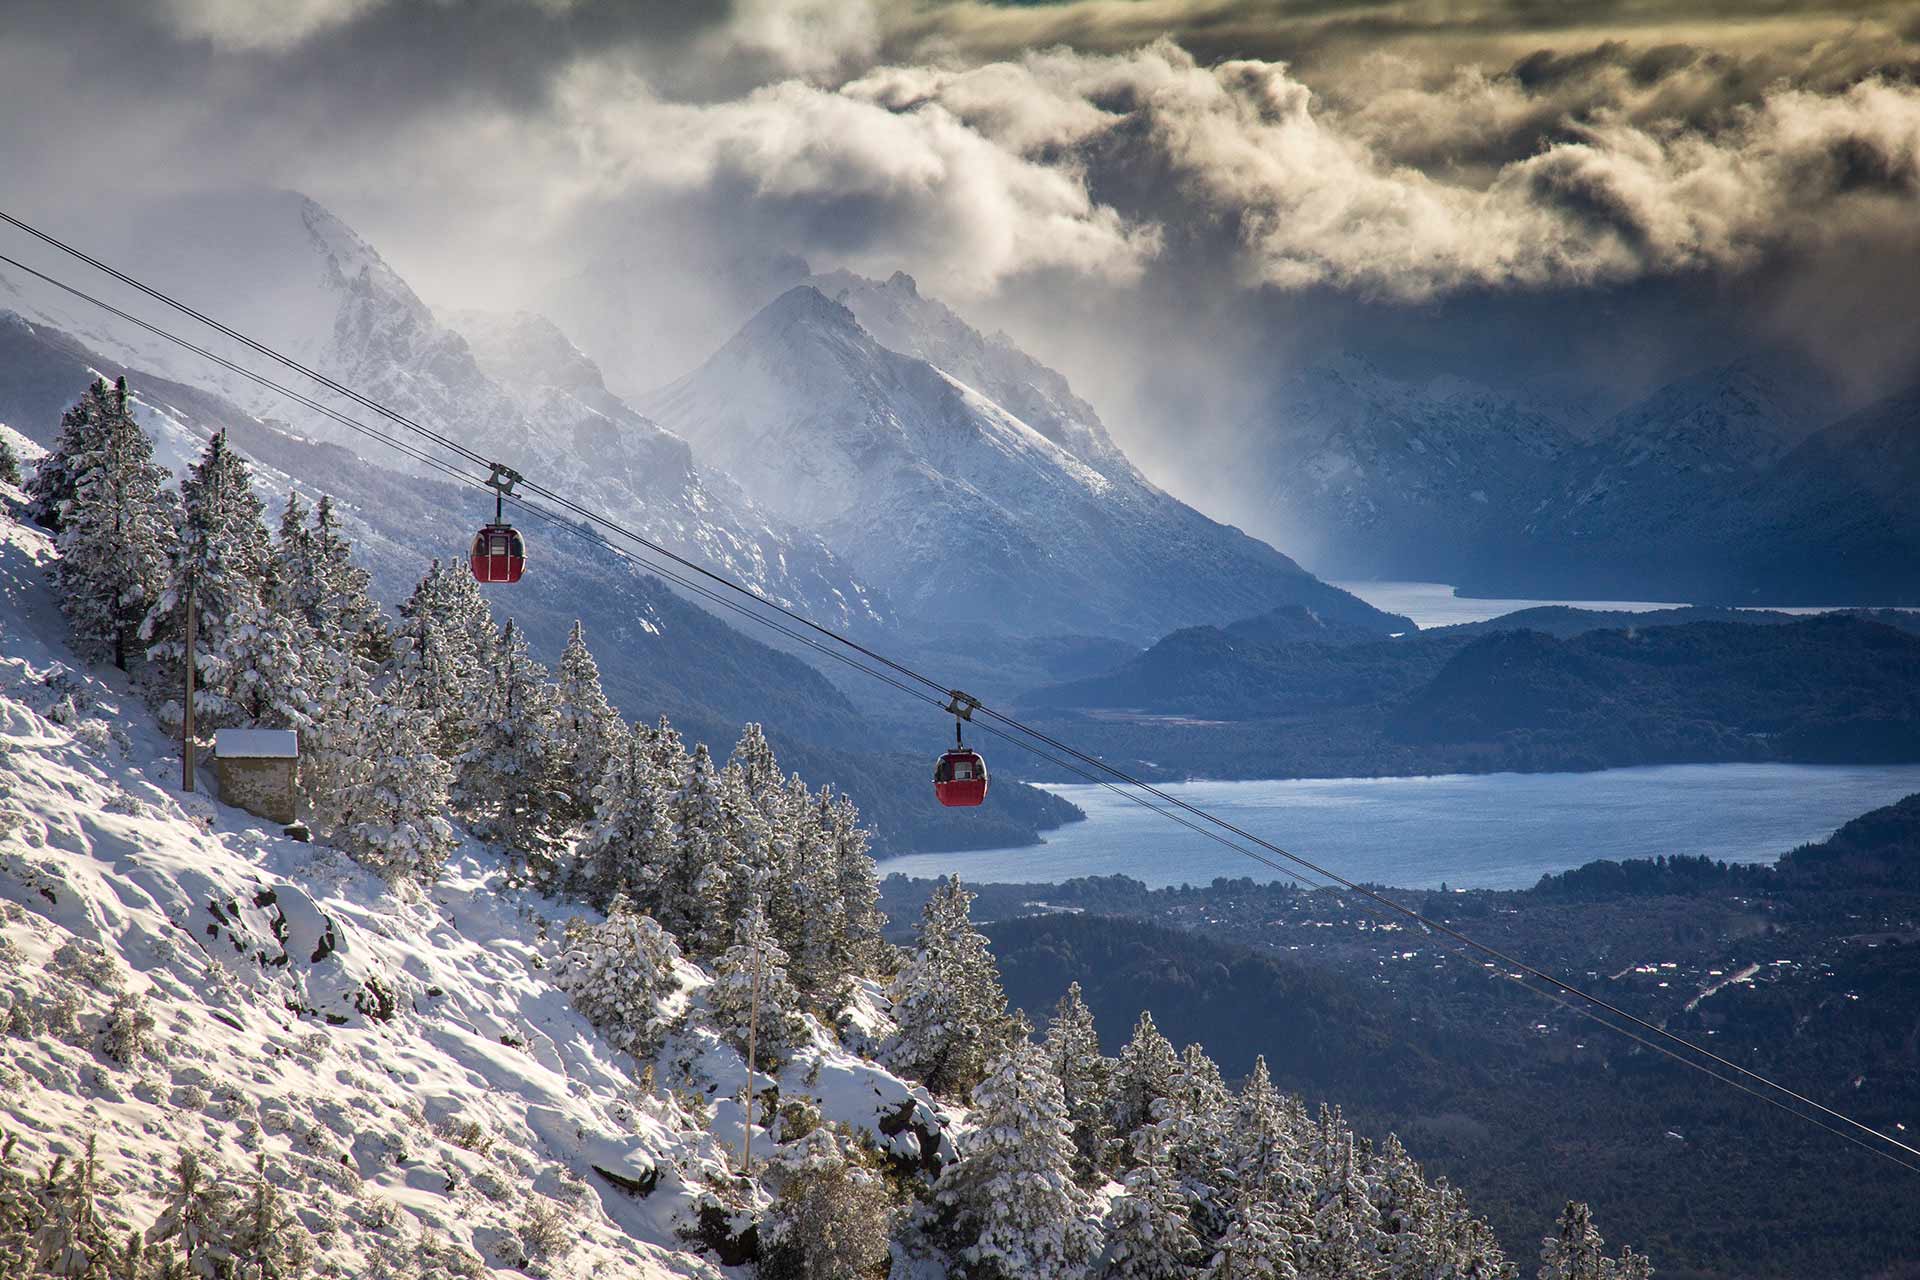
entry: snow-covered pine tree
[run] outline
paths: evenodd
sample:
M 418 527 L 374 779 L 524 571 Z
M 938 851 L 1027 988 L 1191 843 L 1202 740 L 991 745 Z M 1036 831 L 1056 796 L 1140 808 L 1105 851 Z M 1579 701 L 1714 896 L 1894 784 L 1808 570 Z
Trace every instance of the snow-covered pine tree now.
M 62 416 L 54 446 L 42 457 L 25 487 L 29 501 L 26 513 L 32 520 L 58 534 L 63 526 L 65 507 L 74 494 L 73 460 L 94 451 L 107 421 L 127 414 L 124 376 L 110 388 L 104 380 L 96 380 Z
M 585 642 L 582 623 L 576 620 L 557 667 L 556 732 L 564 791 L 562 813 L 573 822 L 585 822 L 594 815 L 596 787 L 623 746 L 623 725 L 604 693 L 597 665 Z
M 196 718 L 205 729 L 248 722 L 248 709 L 239 699 L 237 682 L 245 679 L 253 706 L 277 701 L 269 691 L 276 678 L 270 676 L 256 688 L 253 677 L 262 670 L 262 648 L 274 649 L 281 638 L 259 627 L 267 611 L 261 591 L 270 574 L 270 548 L 261 501 L 253 491 L 250 470 L 220 432 L 215 434 L 182 484 L 181 533 L 164 589 L 148 610 L 141 629 L 161 692 L 164 718 L 177 723 L 181 709 L 176 699 L 184 662 L 185 612 L 190 590 L 198 609 Z
M 811 1001 L 837 1013 L 848 999 L 853 969 L 848 956 L 846 920 L 830 833 L 821 827 L 822 808 L 801 778 L 797 774 L 789 779 L 781 812 L 783 831 L 775 840 L 786 870 L 787 892 L 769 894 L 769 915 L 778 934 L 781 924 L 774 905 L 783 904 L 788 912 L 795 986 Z
M 1131 1169 L 1122 1181 L 1127 1193 L 1115 1201 L 1106 1223 L 1106 1241 L 1098 1273 L 1102 1280 L 1184 1280 L 1197 1274 L 1202 1245 L 1190 1221 L 1187 1199 L 1172 1161 L 1167 1134 L 1158 1126 L 1148 1126 L 1134 1135 Z
M 899 1032 L 891 1054 L 896 1065 L 938 1093 L 952 1096 L 964 1093 L 984 1078 L 990 1063 L 1004 1051 L 1014 1033 L 998 971 L 985 938 L 972 925 L 969 906 L 974 895 L 962 887 L 957 875 L 939 884 L 924 907 L 915 949 L 889 991 Z
M 1116 1139 L 1125 1140 L 1142 1126 L 1154 1121 L 1154 1104 L 1168 1096 L 1173 1078 L 1180 1064 L 1172 1044 L 1158 1031 L 1150 1012 L 1143 1011 L 1129 1040 L 1120 1053 L 1114 1075 L 1112 1126 Z
M 61 555 L 53 570 L 62 608 L 81 647 L 108 652 L 117 667 L 126 670 L 128 653 L 148 609 L 163 588 L 174 551 L 175 511 L 164 487 L 168 473 L 153 462 L 151 442 L 125 407 L 124 379 L 99 412 L 89 415 L 89 426 L 63 461 L 69 494 L 61 506 L 59 544 Z
M 400 610 L 401 618 L 388 668 L 405 691 L 400 698 L 426 716 L 428 741 L 446 760 L 456 761 L 463 747 L 469 711 L 489 682 L 495 633 L 490 608 L 464 567 L 435 560 Z
M 19 457 L 10 441 L 0 437 L 0 483 L 18 487 L 23 486 L 24 478 Z
M 783 865 L 780 848 L 775 845 L 775 825 L 748 789 L 745 774 L 738 764 L 731 762 L 720 771 L 719 780 L 725 849 L 731 854 L 726 867 L 727 892 L 724 917 L 731 923 L 742 919 L 751 903 L 758 903 L 761 912 L 768 912 L 777 885 L 784 909 L 782 913 L 788 925 L 788 939 L 797 931 L 797 912 L 791 868 Z M 785 816 L 777 808 L 776 817 Z
M 602 924 L 592 925 L 576 919 L 566 924 L 564 950 L 554 972 L 556 984 L 614 1048 L 644 1057 L 655 1051 L 667 1025 L 661 1003 L 678 988 L 675 968 L 682 955 L 674 939 L 651 917 L 638 912 L 625 898 L 615 897 Z
M 714 984 L 708 989 L 708 1003 L 718 1029 L 733 1046 L 745 1054 L 752 1030 L 756 1070 L 777 1070 L 805 1035 L 800 996 L 787 977 L 787 955 L 773 935 L 761 905 L 753 900 L 737 924 L 734 941 L 716 960 Z M 753 1016 L 757 967 L 757 1017 Z
M 552 884 L 558 870 L 554 856 L 564 824 L 554 808 L 561 764 L 555 738 L 555 708 L 553 690 L 544 667 L 532 658 L 522 634 L 510 618 L 499 634 L 486 663 L 487 685 L 479 691 L 467 717 L 466 746 L 458 758 L 459 773 L 455 795 L 476 837 L 503 845 L 540 885 Z
M 47 1214 L 35 1234 L 36 1273 L 62 1277 L 88 1277 L 106 1274 L 115 1253 L 114 1233 L 99 1207 L 96 1137 L 89 1133 L 83 1156 L 61 1177 L 64 1160 L 57 1160 L 46 1180 L 46 1191 L 41 1198 Z
M 1558 1219 L 1555 1233 L 1543 1239 L 1539 1280 L 1615 1280 L 1616 1264 L 1604 1251 L 1604 1241 L 1594 1224 L 1589 1206 L 1582 1202 L 1568 1201 Z
M 818 826 L 830 843 L 830 860 L 835 872 L 840 919 L 837 968 L 850 976 L 871 975 L 887 947 L 881 935 L 887 921 L 879 908 L 879 882 L 873 858 L 869 855 L 870 835 L 861 825 L 859 812 L 851 798 L 843 794 L 836 797 L 823 788 L 818 804 Z
M 309 1249 L 305 1227 L 286 1209 L 279 1190 L 269 1177 L 264 1153 L 257 1155 L 254 1173 L 247 1178 L 245 1203 L 238 1207 L 232 1226 L 232 1280 L 297 1280 L 308 1271 Z
M 655 861 L 655 824 L 672 799 L 659 776 L 652 757 L 653 731 L 640 723 L 625 727 L 619 746 L 607 762 L 594 792 L 594 818 L 576 849 L 576 861 L 571 879 L 573 891 L 603 910 L 619 894 L 645 909 L 655 909 L 662 864 Z
M 202 1280 L 222 1280 L 232 1266 L 232 1237 L 233 1199 L 230 1189 L 207 1170 L 199 1152 L 183 1146 L 173 1164 L 173 1180 L 164 1195 L 161 1213 L 143 1235 L 146 1245 L 177 1241 L 185 1258 L 187 1274 Z
M 1228 1218 L 1226 1229 L 1216 1244 L 1214 1255 L 1202 1274 L 1203 1280 L 1294 1280 L 1300 1274 L 1294 1262 L 1301 1250 L 1301 1240 L 1289 1226 L 1280 1207 L 1244 1190 L 1237 1197 Z
M 738 858 L 728 839 L 729 822 L 722 778 L 705 743 L 698 745 L 673 802 L 675 834 L 670 857 L 663 868 L 659 897 L 661 922 L 679 937 L 691 954 L 712 956 L 730 944 L 733 922 L 727 914 L 731 888 L 730 872 Z
M 349 854 L 395 884 L 427 885 L 437 879 L 455 842 L 453 829 L 445 817 L 453 769 L 428 746 L 417 714 L 407 706 L 388 701 L 372 702 L 362 745 L 364 760 L 342 795 L 342 810 L 335 838 Z
M 1187 1197 L 1194 1229 L 1209 1240 L 1224 1232 L 1232 1198 L 1229 1191 L 1233 1176 L 1230 1151 L 1233 1108 L 1217 1066 L 1196 1043 L 1184 1050 L 1178 1068 L 1169 1082 L 1168 1096 L 1155 1106 L 1156 1127 L 1166 1134 L 1169 1157 Z
M 1103 1177 L 1100 1165 L 1111 1136 L 1114 1060 L 1102 1056 L 1092 1014 L 1083 1001 L 1080 983 L 1072 982 L 1054 1010 L 1044 1042 L 1047 1059 L 1061 1084 L 1076 1154 L 1075 1173 L 1085 1184 Z
M 37 1252 L 35 1238 L 48 1214 L 35 1181 L 15 1165 L 14 1157 L 18 1141 L 14 1134 L 0 1134 L 0 1275 L 12 1276 L 28 1274 L 36 1262 Z
M 384 612 L 371 595 L 371 573 L 353 561 L 351 543 L 344 535 L 330 495 L 323 494 L 314 508 L 310 538 L 318 575 L 313 624 L 322 634 L 337 638 L 361 661 L 372 664 L 385 661 L 392 651 L 392 630 Z
M 1315 1183 L 1311 1234 L 1298 1269 L 1304 1280 L 1373 1280 L 1381 1274 L 1380 1239 L 1377 1218 L 1360 1171 L 1365 1158 L 1337 1110 L 1323 1105 L 1312 1143 L 1311 1164 Z
M 655 764 L 663 777 L 670 780 L 676 787 L 684 781 L 691 766 L 691 759 L 680 735 L 663 713 L 655 728 L 654 744 Z
M 1430 1223 L 1438 1211 L 1438 1201 L 1415 1164 L 1395 1135 L 1390 1134 L 1365 1171 L 1365 1181 L 1381 1235 L 1379 1247 L 1383 1280 L 1424 1280 L 1433 1273 L 1440 1259 L 1435 1255 Z
M 982 1280 L 1065 1280 L 1083 1275 L 1099 1244 L 1091 1197 L 1072 1177 L 1073 1148 L 1060 1089 L 1039 1046 L 1028 1041 L 1021 1026 L 972 1093 L 974 1129 L 959 1159 L 944 1169 L 933 1190 L 933 1201 L 947 1216 L 957 1256 L 967 1264 L 967 1275 Z
M 885 1275 L 889 1258 L 889 1236 L 899 1213 L 884 1177 L 852 1164 L 835 1149 L 828 1156 L 813 1159 L 781 1180 L 779 1195 L 760 1226 L 762 1253 L 756 1273 L 760 1280 L 862 1280 Z

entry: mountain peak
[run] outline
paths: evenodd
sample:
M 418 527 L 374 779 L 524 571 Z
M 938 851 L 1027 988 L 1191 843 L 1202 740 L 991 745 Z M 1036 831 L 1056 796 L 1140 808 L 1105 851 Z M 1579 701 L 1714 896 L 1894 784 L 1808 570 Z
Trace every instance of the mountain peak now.
M 919 297 L 915 278 L 901 270 L 896 270 L 889 278 L 887 282 L 888 287 L 915 297 Z

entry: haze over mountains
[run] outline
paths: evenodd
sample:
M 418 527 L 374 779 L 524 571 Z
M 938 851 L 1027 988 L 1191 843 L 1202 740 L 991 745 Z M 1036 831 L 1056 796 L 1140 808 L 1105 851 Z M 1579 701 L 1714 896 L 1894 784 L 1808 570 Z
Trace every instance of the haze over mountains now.
M 1896 498 L 1920 481 L 1912 440 L 1920 435 L 1920 398 L 1908 390 L 1849 414 L 1830 380 L 1802 360 L 1760 352 L 1677 379 L 1599 423 L 1583 423 L 1577 406 L 1553 405 L 1447 378 L 1421 384 L 1397 379 L 1357 357 L 1326 362 L 1285 379 L 1242 433 L 1238 465 L 1222 468 L 1231 508 L 1255 531 L 1299 547 L 1310 565 L 1333 578 L 1444 580 L 1487 595 L 1695 600 L 1714 603 L 1823 605 L 1913 603 L 1920 598 L 1920 518 Z

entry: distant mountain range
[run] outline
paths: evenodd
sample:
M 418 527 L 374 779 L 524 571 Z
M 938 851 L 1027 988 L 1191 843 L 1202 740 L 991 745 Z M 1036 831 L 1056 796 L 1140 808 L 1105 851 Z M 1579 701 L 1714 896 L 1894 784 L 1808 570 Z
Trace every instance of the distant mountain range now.
M 1754 356 L 1675 380 L 1586 432 L 1520 398 L 1449 379 L 1422 384 L 1400 381 L 1351 356 L 1316 366 L 1281 383 L 1242 434 L 1244 455 L 1225 477 L 1254 530 L 1310 547 L 1315 568 L 1337 579 L 1418 579 L 1452 582 L 1476 594 L 1588 598 L 1668 598 L 1727 604 L 1824 605 L 1920 603 L 1920 516 L 1902 496 L 1920 485 L 1920 388 L 1897 394 L 1840 420 L 1836 390 L 1819 372 L 1787 356 Z
M 702 367 L 643 402 L 646 412 L 692 444 L 697 456 L 734 476 L 754 501 L 820 538 L 883 589 L 908 626 L 930 634 L 1030 636 L 1072 632 L 1145 641 L 1183 624 L 1218 622 L 1291 603 L 1383 635 L 1408 625 L 1317 579 L 1273 548 L 1201 514 L 1146 481 L 1113 444 L 1095 413 L 1059 377 L 1000 340 L 986 340 L 941 305 L 921 298 L 911 279 L 897 275 L 885 285 L 844 275 L 822 279 L 844 302 L 809 284 L 793 287 L 764 308 Z

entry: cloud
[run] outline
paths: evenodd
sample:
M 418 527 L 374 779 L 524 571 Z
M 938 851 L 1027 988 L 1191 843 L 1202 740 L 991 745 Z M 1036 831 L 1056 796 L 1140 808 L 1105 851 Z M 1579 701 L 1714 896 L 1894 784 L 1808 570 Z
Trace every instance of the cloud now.
M 319 33 L 345 25 L 375 7 L 384 0 L 163 0 L 162 12 L 180 34 L 190 39 L 205 39 L 221 47 L 240 50 L 286 50 Z

